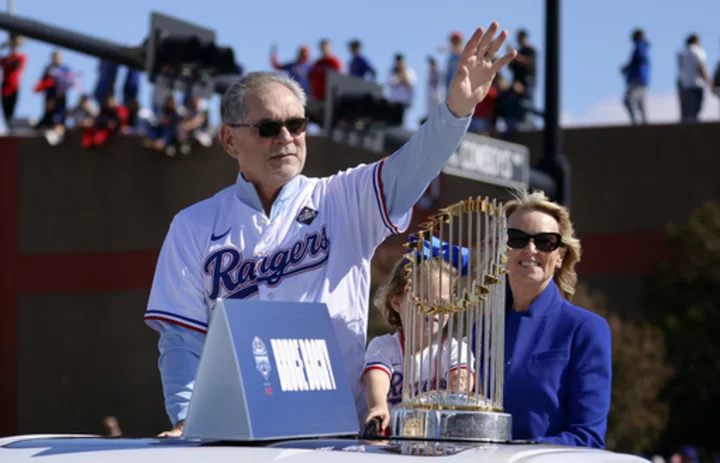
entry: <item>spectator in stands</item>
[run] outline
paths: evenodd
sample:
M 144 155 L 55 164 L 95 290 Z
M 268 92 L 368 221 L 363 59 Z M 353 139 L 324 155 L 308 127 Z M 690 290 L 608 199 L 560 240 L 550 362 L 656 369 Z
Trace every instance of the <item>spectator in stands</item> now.
M 70 111 L 69 116 L 73 121 L 74 128 L 85 128 L 90 127 L 94 124 L 95 111 L 92 106 L 90 97 L 87 95 L 82 95 L 75 108 Z
M 179 112 L 182 117 L 187 111 L 200 112 L 204 114 L 203 121 L 199 127 L 203 132 L 209 130 L 209 117 L 208 102 L 207 98 L 201 97 L 192 92 L 186 92 L 183 101 L 183 106 Z M 207 145 L 203 142 L 202 145 L 211 146 L 212 142 Z
M 511 84 L 499 73 L 496 77 L 497 90 L 498 94 L 495 104 L 497 117 L 502 119 L 506 126 L 503 138 L 510 141 L 513 140 L 515 134 L 527 117 L 527 109 L 522 103 L 524 89 L 521 82 L 516 81 Z
M 528 38 L 528 32 L 524 29 L 520 29 L 517 34 L 518 47 L 517 48 L 518 52 L 514 61 L 510 63 L 509 68 L 513 75 L 512 84 L 518 82 L 522 85 L 523 91 L 523 104 L 527 105 L 528 109 L 534 107 L 534 97 L 536 82 L 536 49 L 530 45 Z
M 0 45 L 0 49 L 9 48 L 9 53 L 0 59 L 0 67 L 2 68 L 3 76 L 1 89 L 2 105 L 5 122 L 9 130 L 18 99 L 20 84 L 20 80 L 27 61 L 26 55 L 18 51 L 24 40 L 22 36 L 10 35 L 8 41 Z
M 316 61 L 311 70 L 309 76 L 312 97 L 320 101 L 324 100 L 325 92 L 326 88 L 327 72 L 330 71 L 342 72 L 342 66 L 341 61 L 332 52 L 331 43 L 326 39 L 322 39 L 319 45 L 321 53 L 321 58 Z
M 118 105 L 117 101 L 114 95 L 110 94 L 106 98 L 101 107 L 98 115 L 95 117 L 92 125 L 84 129 L 83 133 L 82 144 L 83 148 L 97 147 L 101 146 L 107 141 L 110 136 L 120 132 L 127 122 L 128 116 L 127 108 Z
M 55 121 L 64 125 L 67 111 L 67 93 L 74 83 L 74 78 L 73 74 L 68 66 L 62 63 L 62 53 L 57 50 L 52 53 L 52 59 L 50 64 L 46 67 L 40 80 L 35 87 L 35 92 L 44 92 L 46 101 L 45 110 L 50 106 L 55 113 L 51 118 Z M 54 101 L 49 105 L 46 103 L 50 100 Z
M 391 70 L 387 83 L 387 101 L 403 104 L 406 111 L 412 104 L 414 95 L 414 90 L 416 82 L 416 75 L 413 69 L 407 65 L 403 54 L 399 53 L 395 55 L 394 64 Z
M 299 47 L 296 60 L 283 64 L 280 63 L 277 58 L 277 47 L 273 46 L 271 50 L 271 64 L 274 69 L 283 71 L 299 83 L 305 92 L 310 93 L 310 87 L 309 74 L 313 64 L 310 61 L 310 48 L 304 44 L 303 46 Z
M 114 94 L 114 89 L 117 77 L 119 66 L 111 61 L 101 60 L 98 65 L 98 76 L 94 94 L 95 101 L 100 105 L 104 103 L 109 95 Z
M 143 121 L 141 115 L 141 107 L 137 98 L 130 100 L 124 100 L 123 106 L 127 109 L 127 123 L 121 128 L 122 134 L 133 134 L 137 135 L 146 133 L 146 127 L 143 127 Z
M 66 129 L 65 124 L 65 111 L 60 110 L 60 105 L 57 98 L 51 97 L 46 97 L 43 114 L 40 120 L 34 128 L 45 130 L 43 134 L 49 144 L 55 146 L 63 141 Z
M 707 69 L 707 63 L 706 52 L 700 46 L 700 38 L 695 34 L 691 34 L 686 41 L 686 47 L 678 53 L 678 88 L 680 100 L 682 122 L 697 122 L 699 113 L 701 112 L 704 95 L 704 88 L 706 83 L 714 93 L 715 87 L 713 82 Z
M 163 107 L 157 116 L 157 120 L 153 127 L 148 131 L 148 137 L 145 142 L 146 146 L 162 152 L 171 157 L 176 154 L 175 144 L 177 127 L 180 117 L 177 110 L 174 96 L 170 95 L 167 98 Z
M 494 79 L 493 84 L 484 100 L 479 103 L 476 107 L 469 127 L 469 131 L 479 134 L 488 135 L 495 129 L 496 107 L 496 101 L 498 97 L 498 90 L 497 86 L 498 74 Z
M 356 39 L 351 41 L 348 46 L 352 57 L 348 65 L 349 75 L 363 79 L 375 80 L 377 77 L 376 71 L 365 57 L 361 53 L 361 48 L 362 46 L 360 41 Z
M 444 89 L 446 92 L 455 74 L 458 62 L 463 49 L 463 36 L 460 32 L 456 32 L 452 32 L 449 38 L 449 47 L 441 47 L 437 50 L 442 53 L 444 52 L 448 52 L 448 58 L 444 84 Z
M 203 106 L 199 97 L 193 97 L 184 108 L 182 115 L 182 119 L 178 126 L 177 136 L 177 140 L 180 145 L 180 150 L 182 154 L 187 155 L 191 152 L 192 147 L 191 142 L 192 138 L 196 139 L 204 146 L 210 146 L 212 142 L 211 138 L 207 133 L 202 132 L 202 128 L 207 121 L 207 112 Z
M 631 121 L 633 125 L 639 123 L 643 124 L 647 123 L 645 103 L 649 83 L 650 67 L 649 45 L 642 29 L 636 29 L 632 34 L 633 50 L 629 62 L 620 70 L 626 79 L 626 93 L 624 99 L 624 103 L 628 111 Z
M 151 110 L 155 117 L 159 118 L 161 115 L 166 105 L 168 98 L 172 96 L 174 87 L 175 77 L 171 67 L 169 65 L 162 68 L 160 73 L 156 76 L 152 91 L 151 102 Z
M 429 55 L 428 60 L 429 71 L 428 69 L 428 85 L 427 94 L 428 98 L 426 111 L 429 115 L 444 98 L 445 92 L 445 86 L 441 84 L 442 80 L 438 64 L 434 57 L 430 56 Z
M 137 103 L 138 99 L 140 75 L 142 73 L 138 70 L 128 68 L 126 74 L 125 81 L 123 87 L 123 105 L 129 108 L 133 102 Z

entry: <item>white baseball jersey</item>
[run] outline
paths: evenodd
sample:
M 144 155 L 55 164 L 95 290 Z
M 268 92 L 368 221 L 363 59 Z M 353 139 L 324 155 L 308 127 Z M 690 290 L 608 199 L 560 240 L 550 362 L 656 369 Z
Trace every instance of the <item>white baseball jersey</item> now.
M 442 350 L 443 354 L 438 364 L 438 347 L 436 342 L 423 350 L 423 366 L 421 370 L 421 361 L 419 353 L 414 356 L 415 367 L 414 384 L 415 391 L 427 391 L 429 387 L 434 390 L 447 388 L 445 377 L 451 372 L 459 368 L 467 368 L 468 347 L 466 341 L 458 342 L 455 338 L 443 340 Z M 400 403 L 402 398 L 404 379 L 404 351 L 401 330 L 393 334 L 375 337 L 369 344 L 366 352 L 364 372 L 373 369 L 377 369 L 387 373 L 390 378 L 390 390 L 388 394 L 388 403 L 391 408 Z M 444 358 L 450 348 L 450 363 Z M 470 353 L 471 365 L 474 365 L 474 355 Z M 420 386 L 422 372 L 422 387 Z
M 145 320 L 162 320 L 205 333 L 216 300 L 233 298 L 246 299 L 322 302 L 327 304 L 343 355 L 359 414 L 366 410 L 364 396 L 359 385 L 365 351 L 370 283 L 370 262 L 376 248 L 390 233 L 404 231 L 410 221 L 411 211 L 406 213 L 396 225 L 390 219 L 382 190 L 381 171 L 384 160 L 368 165 L 361 165 L 326 178 L 295 177 L 281 195 L 285 202 L 273 219 L 239 200 L 235 186 L 228 187 L 211 197 L 176 214 L 161 250 Z

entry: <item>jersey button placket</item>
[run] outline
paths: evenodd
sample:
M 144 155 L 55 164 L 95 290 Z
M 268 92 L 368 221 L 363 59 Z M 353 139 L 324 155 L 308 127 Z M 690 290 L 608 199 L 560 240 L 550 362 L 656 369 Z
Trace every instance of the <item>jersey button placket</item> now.
M 261 268 L 262 262 L 264 255 L 263 253 L 256 250 L 254 254 L 254 269 L 256 277 L 259 280 L 261 276 Z M 257 280 L 256 282 L 258 289 L 258 295 L 261 300 L 266 298 L 267 289 L 263 283 Z

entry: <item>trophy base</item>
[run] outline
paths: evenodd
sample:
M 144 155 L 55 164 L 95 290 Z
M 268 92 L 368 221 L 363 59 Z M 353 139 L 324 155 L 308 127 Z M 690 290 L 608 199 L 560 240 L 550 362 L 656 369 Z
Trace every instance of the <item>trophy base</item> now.
M 398 407 L 392 410 L 391 427 L 393 436 L 401 438 L 413 438 L 446 441 L 501 442 L 512 441 L 512 418 L 510 414 L 500 412 L 484 411 L 422 409 Z

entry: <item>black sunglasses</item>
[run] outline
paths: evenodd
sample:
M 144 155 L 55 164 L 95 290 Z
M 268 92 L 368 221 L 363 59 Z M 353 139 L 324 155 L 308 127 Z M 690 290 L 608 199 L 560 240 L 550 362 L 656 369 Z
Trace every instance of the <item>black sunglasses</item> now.
M 307 117 L 303 118 L 291 118 L 284 121 L 266 120 L 260 122 L 256 124 L 232 124 L 228 123 L 229 126 L 234 127 L 246 127 L 257 128 L 259 136 L 263 138 L 272 138 L 279 135 L 283 127 L 286 127 L 292 135 L 297 135 L 302 133 L 306 130 L 308 119 Z
M 512 229 L 508 229 L 508 237 L 507 244 L 510 248 L 517 249 L 522 249 L 526 247 L 531 239 L 532 239 L 537 249 L 543 252 L 551 252 L 557 249 L 562 244 L 561 235 L 558 233 L 542 233 L 531 235 L 520 230 L 510 228 Z

